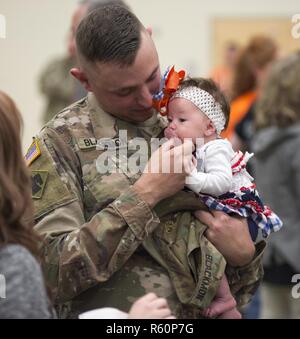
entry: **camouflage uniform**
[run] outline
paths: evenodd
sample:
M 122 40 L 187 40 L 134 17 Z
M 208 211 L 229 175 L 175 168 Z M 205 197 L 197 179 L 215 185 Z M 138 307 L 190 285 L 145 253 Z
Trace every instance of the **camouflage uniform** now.
M 43 250 L 45 262 L 44 267 L 48 283 L 52 289 L 60 317 L 76 317 L 80 312 L 101 307 L 115 307 L 127 312 L 135 300 L 146 293 L 153 292 L 167 299 L 172 310 L 178 318 L 200 318 L 199 308 L 189 303 L 185 304 L 181 297 L 180 291 L 189 289 L 192 283 L 187 281 L 186 274 L 180 283 L 171 270 L 186 271 L 186 265 L 194 265 L 194 270 L 199 273 L 199 280 L 205 278 L 205 272 L 199 272 L 205 263 L 201 263 L 201 245 L 206 256 L 214 258 L 213 264 L 208 267 L 212 286 L 210 293 L 215 293 L 225 266 L 222 256 L 203 236 L 205 228 L 190 212 L 203 207 L 193 193 L 183 191 L 161 202 L 152 210 L 139 197 L 131 187 L 140 175 L 124 171 L 124 159 L 120 157 L 118 165 L 121 173 L 101 174 L 97 171 L 97 158 L 103 152 L 96 147 L 97 141 L 102 138 L 113 138 L 116 150 L 128 147 L 118 140 L 118 130 L 128 130 L 128 145 L 131 139 L 137 137 L 145 138 L 149 143 L 151 138 L 160 136 L 165 125 L 161 119 L 155 116 L 143 124 L 135 125 L 120 120 L 104 112 L 98 105 L 93 94 L 60 112 L 41 132 L 36 138 L 35 147 L 31 147 L 28 154 L 32 176 L 35 211 L 36 229 L 44 238 Z M 257 246 L 257 255 L 249 266 L 238 269 L 227 267 L 229 281 L 241 305 L 248 301 L 261 277 L 261 257 L 264 245 Z M 173 249 L 177 248 L 178 260 L 184 261 L 176 267 L 169 265 L 168 254 L 161 260 L 154 245 L 158 241 L 165 241 L 173 244 Z M 188 248 L 193 252 L 186 263 L 185 254 L 179 250 Z M 190 225 L 196 228 L 196 232 L 189 232 Z M 189 243 L 190 238 L 196 243 L 193 248 Z M 154 234 L 152 240 L 148 241 L 150 234 Z M 196 238 L 201 236 L 200 246 Z
M 39 82 L 40 91 L 45 95 L 47 101 L 47 105 L 43 114 L 43 122 L 46 123 L 52 119 L 55 114 L 67 106 L 80 99 L 86 95 L 86 91 L 82 86 L 70 73 L 71 68 L 74 67 L 74 62 L 72 58 L 68 57 L 64 57 L 53 61 L 46 67 L 41 76 Z

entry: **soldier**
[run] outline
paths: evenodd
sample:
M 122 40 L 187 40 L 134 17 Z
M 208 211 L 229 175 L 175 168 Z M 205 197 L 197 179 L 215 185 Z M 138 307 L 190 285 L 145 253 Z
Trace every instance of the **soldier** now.
M 46 276 L 55 298 L 60 317 L 75 317 L 81 312 L 101 307 L 114 307 L 127 312 L 136 299 L 149 292 L 154 292 L 159 296 L 167 299 L 173 314 L 178 318 L 200 318 L 199 308 L 180 302 L 165 266 L 142 244 L 158 225 L 172 242 L 175 238 L 180 250 L 180 226 L 194 225 L 201 234 L 201 246 L 196 249 L 203 260 L 199 283 L 203 285 L 202 296 L 216 292 L 220 275 L 224 270 L 224 259 L 216 247 L 224 254 L 228 264 L 227 273 L 228 279 L 240 305 L 246 302 L 261 277 L 261 257 L 264 245 L 253 246 L 245 221 L 231 218 L 220 212 L 213 214 L 204 211 L 200 213 L 203 220 L 209 227 L 207 234 L 215 246 L 204 236 L 205 226 L 193 215 L 193 211 L 203 207 L 192 193 L 182 191 L 192 158 L 192 150 L 188 142 L 177 146 L 168 141 L 152 155 L 144 173 L 133 173 L 127 167 L 127 162 L 134 137 L 145 140 L 150 145 L 151 138 L 160 137 L 166 124 L 152 111 L 152 96 L 158 90 L 160 82 L 160 71 L 157 53 L 150 35 L 137 18 L 126 9 L 112 4 L 96 10 L 83 20 L 78 29 L 76 38 L 79 67 L 70 71 L 90 93 L 86 98 L 65 109 L 46 125 L 34 140 L 27 153 L 26 158 L 32 174 L 36 229 L 44 239 L 43 250 Z M 99 160 L 105 151 L 101 143 L 110 140 L 106 147 L 114 155 L 109 159 L 118 169 L 112 173 L 102 173 L 101 168 L 102 164 Z M 161 172 L 167 161 L 172 164 L 169 175 Z M 118 132 L 127 131 L 127 140 L 121 139 Z M 130 151 L 124 157 L 124 149 Z M 182 169 L 181 173 L 176 173 L 175 169 Z

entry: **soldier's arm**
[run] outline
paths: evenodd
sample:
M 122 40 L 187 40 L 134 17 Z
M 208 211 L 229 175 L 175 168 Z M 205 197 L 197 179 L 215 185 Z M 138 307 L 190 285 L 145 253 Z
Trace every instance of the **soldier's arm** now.
M 42 154 L 30 165 L 33 181 L 33 195 L 35 207 L 36 230 L 44 238 L 43 251 L 45 262 L 44 266 L 47 279 L 57 301 L 68 300 L 99 283 L 105 281 L 125 263 L 150 232 L 160 223 L 156 215 L 131 187 L 105 208 L 95 214 L 91 220 L 87 221 L 85 216 L 79 169 L 76 157 L 55 132 L 48 129 L 38 142 Z
M 226 270 L 226 274 L 230 287 L 232 293 L 235 298 L 238 307 L 240 308 L 246 305 L 250 302 L 258 287 L 263 277 L 263 268 L 262 259 L 264 251 L 266 245 L 265 241 L 261 241 L 255 245 L 255 255 L 250 263 L 242 267 L 233 267 L 227 264 Z
M 249 231 L 247 221 L 245 218 L 239 218 L 230 216 L 224 212 L 211 210 L 211 212 L 200 210 L 195 212 L 195 216 L 207 226 L 206 236 L 223 255 L 229 264 L 236 267 L 241 267 L 251 262 L 255 253 L 255 247 L 252 241 Z
M 234 218 L 217 211 L 210 212 L 198 211 L 194 214 L 209 227 L 206 233 L 208 238 L 224 256 L 227 262 L 226 273 L 230 287 L 239 307 L 246 305 L 250 300 L 258 287 L 263 275 L 262 258 L 266 244 L 263 240 L 257 244 L 253 244 L 250 236 L 246 219 L 240 218 Z

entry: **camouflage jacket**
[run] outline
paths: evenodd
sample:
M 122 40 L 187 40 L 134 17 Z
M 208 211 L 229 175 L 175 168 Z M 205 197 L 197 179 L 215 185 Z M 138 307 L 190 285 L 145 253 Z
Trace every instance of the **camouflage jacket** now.
M 185 285 L 178 286 L 168 268 L 147 245 L 146 239 L 156 229 L 161 238 L 168 237 L 171 229 L 179 230 L 183 223 L 186 228 L 192 222 L 202 233 L 202 246 L 206 247 L 204 253 L 213 258 L 217 264 L 210 266 L 211 274 L 216 280 L 211 282 L 215 293 L 220 276 L 224 270 L 223 257 L 203 236 L 203 225 L 193 217 L 192 211 L 201 208 L 201 204 L 193 193 L 183 191 L 157 205 L 153 211 L 136 193 L 132 187 L 139 175 L 126 170 L 126 157 L 112 158 L 119 169 L 118 173 L 99 173 L 97 160 L 104 151 L 97 147 L 99 139 L 110 138 L 114 141 L 112 148 L 118 151 L 129 146 L 121 143 L 118 135 L 120 130 L 126 130 L 128 135 L 128 145 L 134 137 L 145 138 L 150 145 L 150 138 L 160 136 L 165 125 L 162 120 L 155 116 L 144 124 L 134 125 L 118 119 L 104 112 L 98 105 L 93 95 L 89 93 L 88 97 L 65 109 L 46 125 L 35 139 L 26 156 L 32 175 L 33 195 L 35 211 L 36 230 L 44 239 L 43 250 L 45 275 L 53 293 L 60 317 L 76 317 L 80 312 L 101 307 L 115 307 L 127 312 L 137 298 L 151 291 L 167 299 L 172 310 L 178 318 L 200 318 L 199 308 L 179 301 L 176 291 Z M 249 266 L 236 269 L 227 267 L 228 278 L 240 304 L 247 302 L 262 275 L 261 264 L 262 246 L 258 246 L 255 258 Z M 180 246 L 181 238 L 177 236 L 172 240 L 175 246 Z

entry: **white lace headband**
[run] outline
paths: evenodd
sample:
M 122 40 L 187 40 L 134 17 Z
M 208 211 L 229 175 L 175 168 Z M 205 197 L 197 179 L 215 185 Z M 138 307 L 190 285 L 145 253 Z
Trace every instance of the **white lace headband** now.
M 215 127 L 218 134 L 219 135 L 225 127 L 226 121 L 225 117 L 220 104 L 216 102 L 212 95 L 205 91 L 197 87 L 192 86 L 181 89 L 177 90 L 173 96 L 172 96 L 171 100 L 175 98 L 183 98 L 192 102 L 196 106 L 211 120 Z

